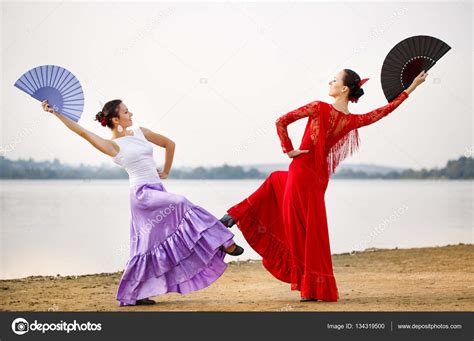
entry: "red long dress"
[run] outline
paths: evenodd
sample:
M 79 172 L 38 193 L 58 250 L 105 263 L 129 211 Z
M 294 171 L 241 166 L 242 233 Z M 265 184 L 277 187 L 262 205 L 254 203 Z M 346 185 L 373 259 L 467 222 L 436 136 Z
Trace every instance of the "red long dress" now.
M 336 109 L 330 104 L 320 101 L 311 102 L 278 118 L 276 125 L 282 148 L 285 153 L 293 150 L 292 142 L 288 136 L 287 125 L 304 117 L 309 117 L 299 149 L 311 151 L 293 158 L 287 171 L 273 171 L 258 189 L 248 197 L 228 210 L 251 247 L 262 256 L 264 267 L 277 279 L 291 284 L 291 290 L 299 290 L 301 297 L 318 299 L 325 301 L 337 301 L 339 296 L 333 272 L 324 195 L 328 184 L 329 178 L 341 161 L 358 149 L 359 143 L 358 128 L 374 123 L 390 113 L 408 97 L 408 93 L 404 91 L 391 102 L 366 114 L 347 114 Z

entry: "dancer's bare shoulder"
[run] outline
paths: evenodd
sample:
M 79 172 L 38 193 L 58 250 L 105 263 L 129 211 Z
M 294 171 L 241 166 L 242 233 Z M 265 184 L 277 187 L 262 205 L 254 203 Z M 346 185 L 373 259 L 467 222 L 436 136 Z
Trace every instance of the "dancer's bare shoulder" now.
M 111 140 L 108 140 L 113 151 L 113 155 L 108 154 L 111 156 L 114 157 L 120 152 L 120 147 L 114 140 L 110 139 Z

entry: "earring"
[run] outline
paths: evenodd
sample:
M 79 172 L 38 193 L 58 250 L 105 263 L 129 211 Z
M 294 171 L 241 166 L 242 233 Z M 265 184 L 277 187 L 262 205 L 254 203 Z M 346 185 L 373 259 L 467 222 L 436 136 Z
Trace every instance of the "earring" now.
M 117 128 L 118 132 L 123 132 L 123 127 L 119 124 Z

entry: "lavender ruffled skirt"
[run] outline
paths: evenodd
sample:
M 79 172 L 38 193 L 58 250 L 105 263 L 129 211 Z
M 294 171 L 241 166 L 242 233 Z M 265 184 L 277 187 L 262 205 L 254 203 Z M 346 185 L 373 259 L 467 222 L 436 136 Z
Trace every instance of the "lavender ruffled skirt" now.
M 219 249 L 222 245 L 227 247 L 233 244 L 233 234 L 215 217 L 203 208 L 192 203 L 182 195 L 168 193 L 162 183 L 149 183 L 130 187 L 131 218 L 130 239 L 130 256 L 120 282 L 116 297 L 121 306 L 136 304 L 136 300 L 173 292 L 184 294 L 207 287 L 219 278 L 224 272 L 227 266 L 224 261 L 225 253 Z

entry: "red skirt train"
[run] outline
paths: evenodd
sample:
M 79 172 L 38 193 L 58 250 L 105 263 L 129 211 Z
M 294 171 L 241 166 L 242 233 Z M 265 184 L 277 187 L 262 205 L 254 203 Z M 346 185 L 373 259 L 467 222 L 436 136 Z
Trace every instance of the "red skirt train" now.
M 302 298 L 312 298 L 327 301 L 337 301 L 339 297 L 335 279 L 333 273 L 324 195 L 328 182 L 328 177 L 323 173 L 314 171 L 314 157 L 312 153 L 297 156 L 291 163 L 288 171 L 276 171 L 270 174 L 260 187 L 248 197 L 227 211 L 234 219 L 237 225 L 252 248 L 263 257 L 263 266 L 275 277 L 280 280 L 291 284 L 291 290 L 299 290 Z

